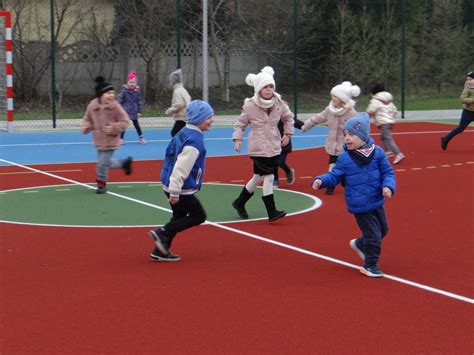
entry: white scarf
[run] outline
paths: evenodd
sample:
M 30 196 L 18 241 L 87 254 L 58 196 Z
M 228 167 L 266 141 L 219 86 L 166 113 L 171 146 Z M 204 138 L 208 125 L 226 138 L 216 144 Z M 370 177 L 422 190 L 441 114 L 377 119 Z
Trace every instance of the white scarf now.
M 353 100 L 349 100 L 344 106 L 340 107 L 335 107 L 331 100 L 328 106 L 331 113 L 332 112 L 334 115 L 339 116 L 344 115 L 347 111 L 355 107 L 355 101 Z
M 275 103 L 277 99 L 281 99 L 281 95 L 275 92 L 271 99 L 265 99 L 261 97 L 258 93 L 253 96 L 252 98 L 255 103 L 260 107 L 264 109 L 268 109 L 272 107 Z

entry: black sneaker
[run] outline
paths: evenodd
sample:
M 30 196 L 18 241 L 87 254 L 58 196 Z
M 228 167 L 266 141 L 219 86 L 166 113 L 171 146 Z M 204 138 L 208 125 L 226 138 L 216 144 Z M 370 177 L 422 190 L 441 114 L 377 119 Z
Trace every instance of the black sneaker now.
M 286 173 L 286 178 L 288 185 L 292 185 L 295 181 L 295 169 L 291 168 L 290 167 L 290 172 Z
M 169 251 L 166 253 L 162 253 L 156 246 L 150 255 L 150 260 L 153 261 L 158 261 L 171 262 L 180 261 L 181 257 L 172 253 Z
M 448 138 L 446 136 L 442 136 L 441 139 L 441 146 L 442 150 L 446 150 L 449 142 Z
M 153 240 L 154 240 L 156 247 L 163 255 L 167 255 L 169 252 L 168 248 L 167 248 L 162 240 L 162 236 L 161 238 L 160 233 L 161 228 L 156 230 L 151 230 L 148 232 L 148 236 Z
M 133 158 L 129 156 L 123 162 L 122 168 L 123 168 L 126 175 L 131 175 L 132 171 L 132 164 Z
M 376 265 L 371 266 L 365 265 L 360 268 L 360 272 L 365 275 L 369 277 L 377 278 L 385 276 L 384 275 L 384 274 L 380 268 Z

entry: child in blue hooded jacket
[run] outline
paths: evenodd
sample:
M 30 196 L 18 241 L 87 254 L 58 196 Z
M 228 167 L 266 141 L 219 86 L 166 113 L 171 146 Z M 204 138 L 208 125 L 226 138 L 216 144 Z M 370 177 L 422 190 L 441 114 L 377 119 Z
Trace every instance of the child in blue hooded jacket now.
M 187 106 L 187 124 L 173 137 L 166 150 L 165 157 L 161 173 L 161 180 L 164 192 L 172 209 L 173 215 L 169 222 L 164 226 L 148 232 L 149 236 L 155 241 L 155 247 L 150 256 L 151 261 L 179 261 L 180 257 L 170 251 L 171 244 L 177 233 L 198 225 L 206 221 L 206 213 L 200 202 L 195 195 L 200 190 L 204 175 L 206 150 L 204 144 L 203 132 L 209 130 L 212 124 L 214 113 L 212 107 L 206 102 L 199 100 L 194 100 Z
M 328 173 L 315 177 L 312 182 L 312 187 L 315 189 L 335 187 L 343 178 L 345 182 L 345 198 L 349 212 L 354 214 L 357 224 L 362 233 L 361 238 L 350 240 L 350 247 L 365 261 L 364 265 L 360 268 L 360 272 L 370 277 L 382 277 L 383 273 L 378 265 L 381 251 L 381 244 L 388 231 L 388 227 L 384 207 L 384 197 L 390 197 L 395 193 L 396 183 L 394 171 L 387 159 L 384 150 L 375 144 L 370 135 L 370 120 L 367 112 L 353 116 L 343 126 L 344 140 L 344 151 L 339 157 L 334 168 Z

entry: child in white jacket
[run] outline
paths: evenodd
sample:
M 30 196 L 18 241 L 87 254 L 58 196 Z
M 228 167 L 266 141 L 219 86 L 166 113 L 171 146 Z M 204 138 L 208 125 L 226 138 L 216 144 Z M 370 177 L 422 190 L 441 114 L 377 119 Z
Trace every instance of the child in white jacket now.
M 397 113 L 397 109 L 393 102 L 393 98 L 392 94 L 386 91 L 383 84 L 377 84 L 371 89 L 372 97 L 366 111 L 373 119 L 376 125 L 381 131 L 381 141 L 384 147 L 385 152 L 388 158 L 394 156 L 393 164 L 399 164 L 405 157 L 403 153 L 402 154 L 394 140 L 391 132 L 396 121 L 395 120 Z

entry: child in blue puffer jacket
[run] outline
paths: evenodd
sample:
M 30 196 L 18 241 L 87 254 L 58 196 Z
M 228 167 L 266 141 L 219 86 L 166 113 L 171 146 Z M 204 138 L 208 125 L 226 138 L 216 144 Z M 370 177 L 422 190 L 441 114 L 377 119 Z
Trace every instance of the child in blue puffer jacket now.
M 344 125 L 344 151 L 339 157 L 333 170 L 323 175 L 313 178 L 312 185 L 314 189 L 335 187 L 343 178 L 345 182 L 345 198 L 349 212 L 353 214 L 362 234 L 361 238 L 350 240 L 350 247 L 365 261 L 364 265 L 360 268 L 360 272 L 370 277 L 382 277 L 383 273 L 378 264 L 380 256 L 382 239 L 387 235 L 388 227 L 384 207 L 384 197 L 390 197 L 395 193 L 396 183 L 394 171 L 387 159 L 383 149 L 375 145 L 373 140 L 370 136 L 370 120 L 367 112 L 353 116 Z
M 119 95 L 119 102 L 123 107 L 127 113 L 135 128 L 137 132 L 141 144 L 146 144 L 146 141 L 142 132 L 138 119 L 141 115 L 143 107 L 143 101 L 139 86 L 137 85 L 138 79 L 135 71 L 131 71 L 127 77 L 127 84 L 124 86 Z M 123 131 L 121 135 L 121 144 L 124 144 L 123 138 L 124 140 L 125 131 Z

